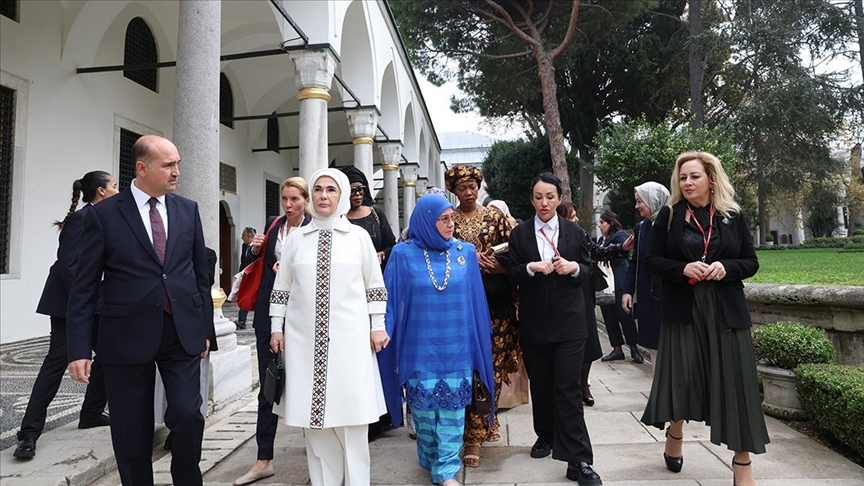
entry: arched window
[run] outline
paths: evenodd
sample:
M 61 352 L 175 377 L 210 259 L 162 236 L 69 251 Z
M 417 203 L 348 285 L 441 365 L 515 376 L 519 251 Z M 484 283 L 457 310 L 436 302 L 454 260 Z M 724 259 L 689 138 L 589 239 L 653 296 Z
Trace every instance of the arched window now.
M 234 112 L 234 108 L 233 93 L 230 82 L 224 73 L 220 73 L 220 122 L 224 125 L 230 128 L 234 128 L 233 122 Z
M 280 145 L 280 137 L 278 117 L 273 116 L 267 119 L 267 148 L 274 151 L 278 153 Z
M 154 64 L 158 62 L 158 53 L 155 39 L 150 28 L 142 18 L 136 17 L 129 22 L 126 31 L 124 53 L 124 65 Z M 123 70 L 123 76 L 153 91 L 158 93 L 158 69 L 154 67 L 145 69 Z

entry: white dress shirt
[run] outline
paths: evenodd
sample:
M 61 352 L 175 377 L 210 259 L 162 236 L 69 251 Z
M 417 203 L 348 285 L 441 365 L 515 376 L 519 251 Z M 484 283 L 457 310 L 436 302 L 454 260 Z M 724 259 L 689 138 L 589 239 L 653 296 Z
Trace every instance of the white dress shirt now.
M 558 244 L 560 229 L 558 216 L 556 213 L 549 221 L 544 222 L 535 215 L 534 222 L 534 228 L 538 251 L 542 261 L 552 261 L 554 257 L 558 255 L 556 251 Z M 529 275 L 533 277 L 535 272 L 526 266 L 526 270 Z M 572 274 L 573 278 L 579 275 L 580 268 L 577 266 L 576 271 Z
M 135 178 L 130 185 L 131 191 L 134 198 L 142 220 L 151 243 L 153 242 L 153 236 L 149 213 L 150 213 L 150 206 L 149 201 L 151 197 L 139 189 L 135 184 Z M 165 203 L 165 194 L 157 198 L 157 202 L 156 208 L 162 219 L 163 225 L 167 242 L 168 235 L 168 218 L 167 209 Z

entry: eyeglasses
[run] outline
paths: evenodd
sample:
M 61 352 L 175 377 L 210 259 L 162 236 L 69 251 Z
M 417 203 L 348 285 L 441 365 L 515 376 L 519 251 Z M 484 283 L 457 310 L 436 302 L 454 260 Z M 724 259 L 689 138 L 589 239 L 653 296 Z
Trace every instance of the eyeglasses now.
M 451 224 L 455 224 L 455 217 L 451 214 L 452 215 L 442 216 L 443 217 L 437 219 L 437 222 L 440 223 L 444 224 L 445 226 Z
M 366 189 L 366 187 L 361 185 L 361 186 L 352 187 L 351 190 L 351 194 L 353 195 L 357 194 L 364 193 Z

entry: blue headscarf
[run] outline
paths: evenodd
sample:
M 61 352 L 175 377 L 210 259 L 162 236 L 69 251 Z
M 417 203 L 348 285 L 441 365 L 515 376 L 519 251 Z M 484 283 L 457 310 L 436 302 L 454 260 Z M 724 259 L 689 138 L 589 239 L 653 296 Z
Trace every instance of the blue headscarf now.
M 443 251 L 450 247 L 452 239 L 446 240 L 442 237 L 436 225 L 437 220 L 446 209 L 453 209 L 452 205 L 445 197 L 435 194 L 426 194 L 418 200 L 409 220 L 409 239 L 423 249 L 438 251 Z

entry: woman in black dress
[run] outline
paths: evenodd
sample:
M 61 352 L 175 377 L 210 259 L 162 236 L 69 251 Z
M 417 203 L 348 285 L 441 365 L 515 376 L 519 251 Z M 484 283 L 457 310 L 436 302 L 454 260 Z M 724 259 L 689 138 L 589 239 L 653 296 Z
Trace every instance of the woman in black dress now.
M 376 208 L 371 193 L 371 189 L 363 172 L 353 166 L 340 169 L 348 177 L 351 187 L 350 203 L 351 207 L 347 215 L 348 220 L 352 223 L 366 229 L 370 236 L 383 269 L 392 248 L 396 244 L 396 239 L 384 213 Z
M 642 418 L 643 423 L 660 427 L 669 422 L 664 459 L 669 470 L 679 472 L 683 464 L 682 441 L 684 420 L 704 421 L 711 427 L 711 443 L 724 444 L 735 453 L 732 460 L 733 484 L 742 486 L 755 484 L 749 453 L 763 454 L 769 439 L 762 411 L 750 331 L 751 321 L 744 294 L 742 280 L 754 275 L 759 267 L 751 234 L 744 215 L 734 198 L 734 190 L 718 159 L 713 155 L 703 152 L 686 152 L 677 158 L 671 182 L 672 192 L 669 205 L 659 212 L 649 243 L 647 267 L 662 279 L 660 310 L 661 323 L 658 356 L 650 397 Z

